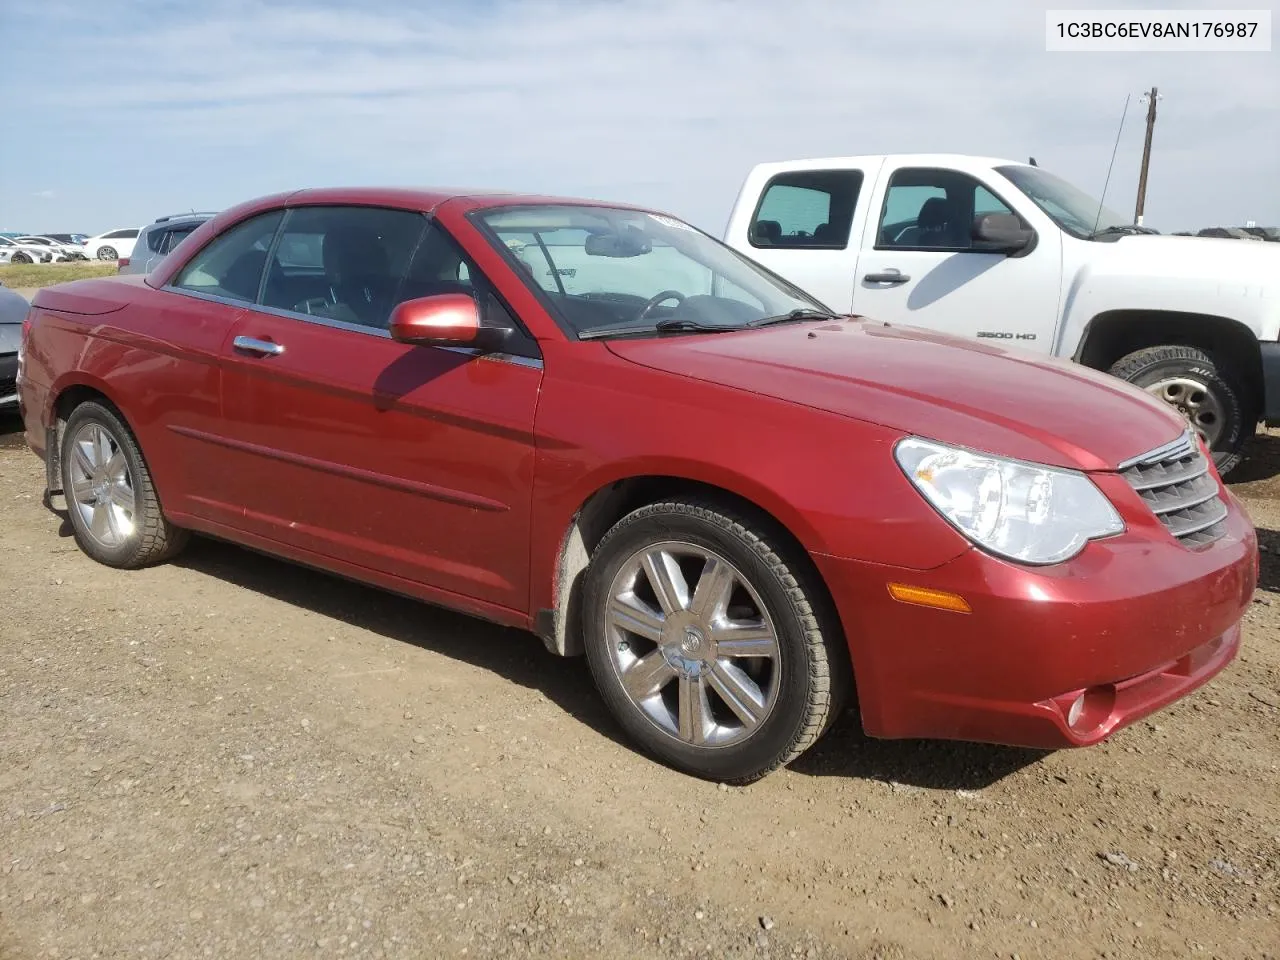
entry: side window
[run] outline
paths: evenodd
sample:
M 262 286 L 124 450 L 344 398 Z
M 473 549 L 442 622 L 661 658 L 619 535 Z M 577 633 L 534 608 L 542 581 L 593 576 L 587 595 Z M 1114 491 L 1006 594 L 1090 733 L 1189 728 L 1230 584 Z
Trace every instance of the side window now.
M 114 231 L 106 235 L 105 239 L 131 239 L 136 238 L 139 234 L 139 230 L 132 229 Z
M 775 176 L 766 186 L 749 229 L 749 242 L 756 248 L 797 248 L 846 249 L 863 177 L 860 170 L 835 170 L 831 171 L 794 171 Z
M 414 252 L 426 226 L 426 217 L 416 212 L 373 207 L 314 206 L 290 209 L 267 273 L 262 302 L 264 306 L 385 330 L 393 307 L 402 299 L 401 290 Z
M 167 251 L 166 242 L 169 236 L 168 232 L 160 229 L 150 230 L 145 233 L 147 248 L 153 253 L 162 254 Z
M 1008 206 L 974 178 L 956 170 L 923 168 L 902 168 L 892 173 L 886 193 L 878 227 L 876 247 L 880 249 L 942 249 L 961 252 L 972 247 L 972 229 L 975 218 L 988 213 L 1010 213 Z
M 974 217 L 980 217 L 989 214 L 1012 214 L 1013 212 L 1006 204 L 993 194 L 984 186 L 978 185 L 975 192 Z
M 256 300 L 271 241 L 282 218 L 281 211 L 272 211 L 251 218 L 216 236 L 182 269 L 172 283 L 174 287 L 231 299 L 252 302 Z

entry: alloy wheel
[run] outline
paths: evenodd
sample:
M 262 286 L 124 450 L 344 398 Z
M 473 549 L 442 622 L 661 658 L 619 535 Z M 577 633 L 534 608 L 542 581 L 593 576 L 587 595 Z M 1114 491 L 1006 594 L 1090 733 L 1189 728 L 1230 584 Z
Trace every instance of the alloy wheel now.
M 629 700 L 659 729 L 685 743 L 696 747 L 723 747 L 743 741 L 760 728 L 775 706 L 781 681 L 780 647 L 776 628 L 755 589 L 732 563 L 714 551 L 687 542 L 669 541 L 646 546 L 625 560 L 611 583 L 604 625 L 612 663 Z
M 122 546 L 133 536 L 136 529 L 136 501 L 134 483 L 127 459 L 118 439 L 99 423 L 89 421 L 77 431 L 70 446 L 70 462 L 71 498 L 89 536 L 103 547 L 114 548 Z

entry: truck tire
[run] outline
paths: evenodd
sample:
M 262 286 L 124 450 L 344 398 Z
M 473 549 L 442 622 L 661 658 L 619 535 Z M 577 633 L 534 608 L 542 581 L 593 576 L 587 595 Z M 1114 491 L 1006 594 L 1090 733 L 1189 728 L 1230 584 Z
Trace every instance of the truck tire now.
M 1224 476 L 1241 462 L 1241 449 L 1251 433 L 1245 390 L 1233 372 L 1220 366 L 1209 354 L 1197 348 L 1180 345 L 1162 345 L 1141 349 L 1122 358 L 1108 370 L 1112 375 L 1138 386 L 1167 403 L 1179 412 L 1205 441 L 1212 452 L 1219 472 Z

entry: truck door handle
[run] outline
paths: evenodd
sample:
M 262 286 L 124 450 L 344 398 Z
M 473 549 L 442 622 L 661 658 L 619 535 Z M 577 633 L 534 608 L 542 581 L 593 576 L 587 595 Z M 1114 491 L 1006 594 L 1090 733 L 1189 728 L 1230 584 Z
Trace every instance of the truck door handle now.
M 236 350 L 260 356 L 272 356 L 281 354 L 285 351 L 283 345 L 272 342 L 244 336 L 236 336 L 233 341 L 233 346 Z
M 899 284 L 907 282 L 911 279 L 910 276 L 906 275 L 895 269 L 891 269 L 884 272 L 874 273 L 869 273 L 864 276 L 863 280 L 870 283 L 891 284 Z

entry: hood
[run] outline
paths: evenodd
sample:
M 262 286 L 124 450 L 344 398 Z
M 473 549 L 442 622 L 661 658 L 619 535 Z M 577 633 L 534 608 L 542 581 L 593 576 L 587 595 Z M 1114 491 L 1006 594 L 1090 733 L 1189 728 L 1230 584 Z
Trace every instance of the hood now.
M 1267 286 L 1280 296 L 1280 245 L 1239 239 L 1166 235 L 1134 235 L 1121 237 L 1108 245 L 1111 249 L 1106 258 L 1096 258 L 1110 272 L 1129 272 L 1183 279 L 1189 278 Z
M 1064 360 L 1050 359 L 923 330 L 854 319 L 823 323 L 797 323 L 729 333 L 604 341 L 618 357 L 650 368 L 784 400 L 940 441 L 1012 458 L 1081 470 L 1107 470 L 1179 437 L 1186 423 L 1162 402 L 1113 377 Z

